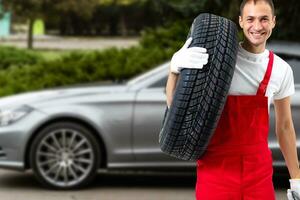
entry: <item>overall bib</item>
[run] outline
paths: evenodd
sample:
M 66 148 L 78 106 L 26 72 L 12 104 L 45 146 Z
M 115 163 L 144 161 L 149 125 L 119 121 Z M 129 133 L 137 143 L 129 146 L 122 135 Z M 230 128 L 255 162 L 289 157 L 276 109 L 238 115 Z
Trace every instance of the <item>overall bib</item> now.
M 268 97 L 265 96 L 266 89 L 271 75 L 274 57 L 273 53 L 270 50 L 269 57 L 269 61 L 267 69 L 263 79 L 259 86 L 256 95 L 251 95 L 239 96 L 229 95 L 215 132 L 204 156 L 197 161 L 197 179 L 195 191 L 197 200 L 275 200 L 275 194 L 272 179 L 273 172 L 271 152 L 268 147 L 269 116 L 268 111 Z

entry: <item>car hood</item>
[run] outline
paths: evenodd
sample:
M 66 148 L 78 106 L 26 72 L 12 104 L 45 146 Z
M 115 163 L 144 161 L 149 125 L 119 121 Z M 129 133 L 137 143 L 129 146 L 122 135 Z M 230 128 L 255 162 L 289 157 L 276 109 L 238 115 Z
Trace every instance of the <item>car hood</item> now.
M 85 96 L 91 95 L 98 94 L 117 93 L 124 92 L 129 88 L 125 86 L 127 85 L 113 85 L 109 86 L 103 86 L 83 87 L 56 89 L 46 90 L 33 92 L 29 92 L 0 98 L 0 109 L 4 108 L 5 107 L 14 107 L 20 105 L 29 105 L 41 102 L 49 101 L 54 100 L 60 100 L 65 98 Z

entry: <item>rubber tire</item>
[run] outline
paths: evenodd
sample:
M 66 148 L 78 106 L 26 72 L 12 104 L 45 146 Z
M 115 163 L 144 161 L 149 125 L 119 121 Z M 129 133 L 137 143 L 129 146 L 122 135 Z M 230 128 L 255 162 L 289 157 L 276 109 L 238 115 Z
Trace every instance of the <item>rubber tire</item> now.
M 66 190 L 71 189 L 75 189 L 81 188 L 88 185 L 89 184 L 93 181 L 97 173 L 97 171 L 100 165 L 101 159 L 101 152 L 99 146 L 97 142 L 97 138 L 92 134 L 90 130 L 83 126 L 79 124 L 71 122 L 58 122 L 56 123 L 50 124 L 40 131 L 34 139 L 30 150 L 30 165 L 33 171 L 35 176 L 40 183 L 44 186 L 50 189 Z M 85 136 L 89 141 L 91 143 L 95 158 L 93 166 L 90 172 L 86 178 L 82 180 L 79 184 L 71 186 L 72 187 L 62 187 L 54 185 L 53 184 L 48 182 L 42 175 L 38 169 L 37 164 L 34 158 L 36 157 L 37 148 L 39 143 L 48 133 L 60 128 L 63 128 L 72 129 L 80 132 L 85 135 Z
M 172 103 L 169 110 L 165 115 L 163 126 L 159 135 L 159 142 L 162 151 L 171 156 L 184 160 L 197 160 L 202 157 L 214 132 L 221 114 L 228 94 L 235 67 L 238 47 L 237 28 L 233 22 L 225 18 L 211 14 L 205 13 L 198 16 L 194 21 L 191 27 L 188 37 L 192 36 L 193 40 L 190 47 L 202 47 L 206 48 L 209 55 L 209 59 L 208 64 L 204 66 L 201 70 L 197 69 L 183 69 L 180 73 Z

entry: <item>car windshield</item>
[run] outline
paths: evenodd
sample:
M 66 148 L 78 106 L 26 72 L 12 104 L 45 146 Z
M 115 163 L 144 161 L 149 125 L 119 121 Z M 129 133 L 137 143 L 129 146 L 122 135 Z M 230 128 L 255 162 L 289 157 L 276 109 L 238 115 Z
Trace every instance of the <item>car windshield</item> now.
M 169 63 L 168 61 L 167 63 L 165 63 L 156 68 L 152 69 L 151 70 L 139 75 L 134 77 L 127 82 L 127 85 L 131 85 L 136 84 L 150 77 L 155 76 L 155 74 L 161 73 L 161 71 L 164 71 L 166 67 Z
M 295 84 L 296 84 L 300 85 L 300 54 L 298 55 L 286 54 L 286 52 L 282 53 L 279 52 L 278 55 L 283 59 L 291 66 L 293 70 L 294 80 Z M 142 74 L 140 74 L 128 80 L 127 83 L 129 85 L 135 84 L 140 82 L 156 74 L 156 73 L 160 73 L 169 63 L 165 63 L 156 68 L 152 69 Z

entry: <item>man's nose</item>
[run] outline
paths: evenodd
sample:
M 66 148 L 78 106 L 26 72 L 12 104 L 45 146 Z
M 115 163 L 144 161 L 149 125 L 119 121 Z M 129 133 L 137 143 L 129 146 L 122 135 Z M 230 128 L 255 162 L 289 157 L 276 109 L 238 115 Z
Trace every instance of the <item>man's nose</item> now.
M 262 29 L 262 25 L 260 21 L 259 20 L 255 20 L 254 25 L 255 26 L 253 26 L 256 31 L 258 31 Z

